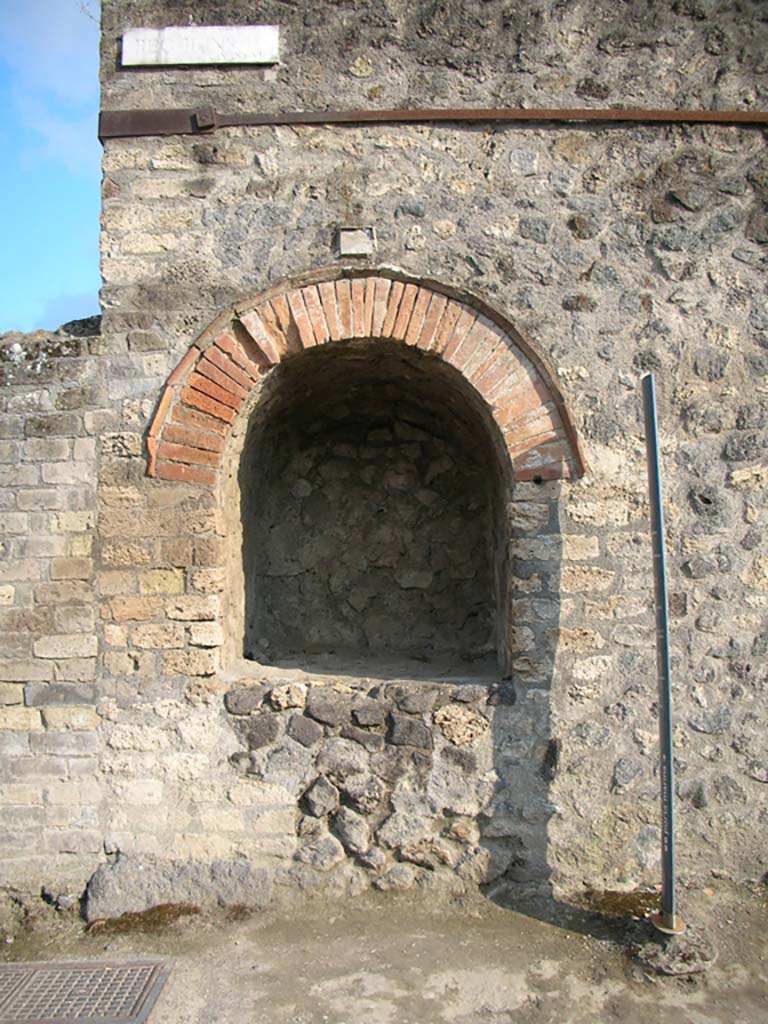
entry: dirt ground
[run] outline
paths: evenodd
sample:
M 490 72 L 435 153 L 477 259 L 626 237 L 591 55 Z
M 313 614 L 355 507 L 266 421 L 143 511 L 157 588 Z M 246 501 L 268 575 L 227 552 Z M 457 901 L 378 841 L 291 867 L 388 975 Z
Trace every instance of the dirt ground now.
M 313 903 L 292 912 L 260 914 L 158 912 L 139 920 L 93 926 L 87 932 L 75 916 L 46 908 L 32 913 L 25 928 L 2 949 L 5 961 L 52 960 L 127 960 L 141 956 L 161 957 L 171 964 L 170 978 L 152 1012 L 149 1024 L 451 1024 L 601 1024 L 616 1021 L 632 1024 L 764 1024 L 768 1019 L 768 907 L 765 886 L 738 891 L 721 882 L 716 888 L 686 890 L 679 909 L 716 948 L 719 957 L 706 973 L 675 977 L 658 974 L 636 958 L 637 947 L 657 935 L 647 922 L 619 920 L 562 905 L 540 895 L 509 909 L 484 900 L 455 906 L 411 894 L 379 895 L 339 904 Z

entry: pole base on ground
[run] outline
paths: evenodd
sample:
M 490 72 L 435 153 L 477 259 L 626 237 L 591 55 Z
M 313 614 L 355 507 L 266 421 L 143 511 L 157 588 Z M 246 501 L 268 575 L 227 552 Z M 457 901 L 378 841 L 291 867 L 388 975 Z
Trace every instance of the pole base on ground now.
M 650 920 L 654 927 L 659 931 L 665 934 L 672 935 L 679 935 L 686 931 L 686 925 L 678 915 L 674 914 L 670 915 L 660 912 L 651 915 Z

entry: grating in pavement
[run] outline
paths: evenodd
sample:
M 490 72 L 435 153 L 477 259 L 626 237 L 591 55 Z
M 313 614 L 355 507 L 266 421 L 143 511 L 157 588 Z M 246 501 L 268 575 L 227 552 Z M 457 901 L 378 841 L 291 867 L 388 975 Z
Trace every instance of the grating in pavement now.
M 128 963 L 32 963 L 0 965 L 0 1024 L 144 1024 L 169 974 L 163 963 L 143 961 Z

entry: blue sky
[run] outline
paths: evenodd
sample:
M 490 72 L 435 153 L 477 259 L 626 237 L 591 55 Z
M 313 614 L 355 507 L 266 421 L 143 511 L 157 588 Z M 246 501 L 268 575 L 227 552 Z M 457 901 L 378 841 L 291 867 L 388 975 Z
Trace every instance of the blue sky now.
M 0 257 L 0 333 L 10 330 L 55 329 L 66 321 L 98 313 L 99 266 L 98 253 L 101 148 L 97 140 L 98 90 L 98 0 L 0 0 Z

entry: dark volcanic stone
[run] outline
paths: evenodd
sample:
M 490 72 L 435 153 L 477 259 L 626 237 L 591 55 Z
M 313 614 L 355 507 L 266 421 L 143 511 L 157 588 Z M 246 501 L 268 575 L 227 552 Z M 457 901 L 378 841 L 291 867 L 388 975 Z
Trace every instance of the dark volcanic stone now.
M 389 738 L 391 744 L 401 746 L 411 746 L 427 749 L 432 749 L 432 735 L 430 731 L 422 722 L 403 715 L 392 714 Z
M 248 719 L 243 725 L 242 732 L 249 750 L 255 750 L 270 745 L 277 737 L 279 730 L 278 717 L 268 712 Z
M 310 690 L 307 700 L 306 712 L 312 718 L 327 725 L 336 726 L 348 724 L 350 716 L 350 707 L 347 700 L 329 691 L 317 690 Z
M 260 685 L 252 687 L 238 687 L 226 692 L 224 699 L 226 710 L 233 715 L 249 715 L 260 706 L 266 691 L 265 687 Z
M 287 729 L 287 734 L 305 747 L 310 747 L 319 742 L 324 734 L 323 726 L 303 715 L 295 714 L 290 717 Z
M 359 744 L 367 750 L 371 752 L 376 752 L 382 750 L 384 746 L 384 738 L 381 734 L 369 732 L 352 726 L 347 726 L 342 728 L 340 734 L 343 738 L 351 740 Z
M 352 713 L 352 717 L 356 724 L 364 727 L 379 726 L 385 723 L 387 711 L 385 705 L 377 701 L 369 700 L 353 708 Z

